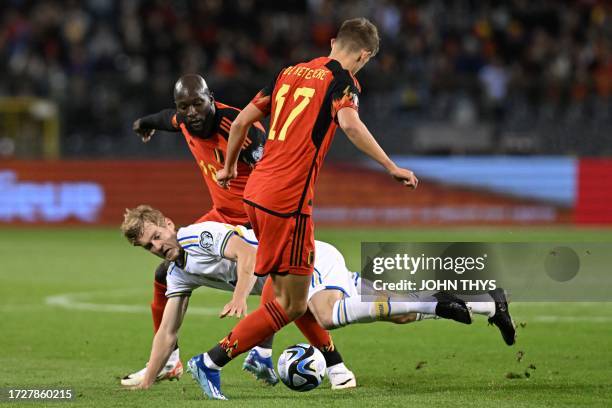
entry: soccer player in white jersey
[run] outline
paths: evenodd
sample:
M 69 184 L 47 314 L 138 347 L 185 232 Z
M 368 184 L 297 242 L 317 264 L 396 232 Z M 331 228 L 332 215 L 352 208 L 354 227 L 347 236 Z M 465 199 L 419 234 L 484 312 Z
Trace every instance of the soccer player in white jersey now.
M 234 292 L 232 298 L 223 308 L 219 316 L 244 316 L 247 311 L 246 300 L 249 294 L 260 294 L 265 278 L 259 278 L 253 274 L 257 242 L 252 230 L 215 222 L 206 222 L 190 225 L 177 231 L 172 221 L 162 215 L 159 211 L 147 206 L 140 206 L 126 212 L 122 230 L 129 241 L 160 257 L 171 261 L 167 276 L 167 293 L 168 301 L 159 330 L 154 339 L 147 368 L 137 388 L 147 388 L 155 382 L 156 377 L 171 353 L 192 291 L 203 286 Z M 509 314 L 506 300 L 502 290 L 491 291 L 491 301 L 466 304 L 449 294 L 439 293 L 433 295 L 414 293 L 409 301 L 397 302 L 388 297 L 374 302 L 361 302 L 360 295 L 362 284 L 359 274 L 348 270 L 343 255 L 332 245 L 319 241 L 315 241 L 317 256 L 308 295 L 308 307 L 321 325 L 328 329 L 338 328 L 352 323 L 385 320 L 397 323 L 406 323 L 421 319 L 426 316 L 448 318 L 464 323 L 471 323 L 471 312 L 488 316 L 490 322 L 499 328 L 506 343 L 514 344 L 514 325 Z M 143 220 L 143 214 L 152 212 L 165 221 L 156 224 Z M 331 381 L 335 368 L 341 372 L 349 371 L 342 363 L 340 367 L 328 367 L 328 373 Z M 350 380 L 353 387 L 355 380 L 353 375 Z

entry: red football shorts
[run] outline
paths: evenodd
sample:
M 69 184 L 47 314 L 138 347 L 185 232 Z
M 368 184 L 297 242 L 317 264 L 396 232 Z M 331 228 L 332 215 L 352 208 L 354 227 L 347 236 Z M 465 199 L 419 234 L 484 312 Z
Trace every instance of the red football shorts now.
M 285 218 L 276 216 L 245 203 L 245 210 L 259 243 L 257 251 L 255 270 L 255 275 L 264 276 L 270 273 L 301 275 L 312 275 L 314 267 L 314 230 L 311 217 L 307 215 L 298 215 Z

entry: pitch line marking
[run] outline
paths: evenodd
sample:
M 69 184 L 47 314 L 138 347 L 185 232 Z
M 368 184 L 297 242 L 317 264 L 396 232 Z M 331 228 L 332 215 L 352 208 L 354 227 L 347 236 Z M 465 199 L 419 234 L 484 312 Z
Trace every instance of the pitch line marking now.
M 127 294 L 142 293 L 142 289 L 119 289 L 121 290 L 103 291 L 77 292 L 48 296 L 45 299 L 45 305 L 67 309 L 97 312 L 118 313 L 139 313 L 150 314 L 150 307 L 142 305 L 114 304 L 94 303 L 90 300 L 97 296 L 112 294 Z M 537 315 L 525 319 L 529 321 L 544 323 L 580 322 L 593 323 L 607 323 L 612 322 L 612 316 L 572 316 L 550 315 Z M 218 315 L 220 309 L 211 307 L 192 307 L 189 308 L 189 314 L 207 316 Z M 0 305 L 0 310 L 7 311 L 16 311 L 26 309 L 30 306 L 33 309 L 37 305 Z M 584 306 L 593 305 L 593 302 L 572 302 L 572 306 Z M 550 305 L 551 303 L 546 303 L 514 304 L 515 307 L 519 306 Z M 200 288 L 199 292 L 212 289 L 204 288 Z
M 84 292 L 68 293 L 50 296 L 45 297 L 45 305 L 67 309 L 98 312 L 119 313 L 142 313 L 151 314 L 150 307 L 142 305 L 114 304 L 94 303 L 90 300 L 96 296 L 112 294 L 116 295 L 119 294 L 142 293 L 142 290 L 131 289 L 131 290 L 98 291 L 90 292 Z M 207 316 L 218 315 L 221 309 L 217 307 L 200 307 L 190 306 L 188 312 L 192 315 L 202 315 Z

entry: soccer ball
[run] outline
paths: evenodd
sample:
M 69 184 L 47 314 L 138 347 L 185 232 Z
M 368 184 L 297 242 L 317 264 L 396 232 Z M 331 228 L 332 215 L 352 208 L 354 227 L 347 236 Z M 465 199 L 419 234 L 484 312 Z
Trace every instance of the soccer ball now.
M 309 391 L 320 385 L 325 374 L 326 365 L 324 357 L 318 349 L 308 344 L 301 343 L 287 348 L 279 357 L 277 367 L 280 378 L 285 385 L 292 390 L 302 392 Z

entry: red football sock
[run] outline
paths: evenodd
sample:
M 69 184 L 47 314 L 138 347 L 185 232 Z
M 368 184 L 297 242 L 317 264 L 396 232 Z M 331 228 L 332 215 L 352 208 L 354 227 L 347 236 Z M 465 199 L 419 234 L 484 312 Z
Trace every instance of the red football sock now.
M 216 346 L 207 353 L 215 364 L 221 367 L 238 355 L 249 350 L 254 346 L 263 341 L 289 323 L 289 319 L 280 304 L 275 300 L 266 303 L 240 321 L 228 335 Z
M 154 289 L 153 300 L 151 304 L 151 308 L 154 328 L 154 333 L 157 333 L 162 320 L 163 314 L 167 300 L 165 295 L 167 288 L 164 284 L 154 281 Z
M 302 316 L 294 321 L 296 325 L 310 344 L 322 351 L 334 351 L 334 346 L 331 336 L 328 331 L 324 329 L 319 325 L 314 316 L 308 309 Z M 272 279 L 267 279 L 262 290 L 261 303 L 263 304 L 275 299 L 273 284 Z
M 313 314 L 308 309 L 302 316 L 294 321 L 296 325 L 302 333 L 308 340 L 311 345 L 323 351 L 334 351 L 334 345 L 331 336 L 328 331 L 321 327 L 316 320 Z
M 276 299 L 274 290 L 273 281 L 271 278 L 267 278 L 262 289 L 260 304 L 261 305 L 263 305 Z

